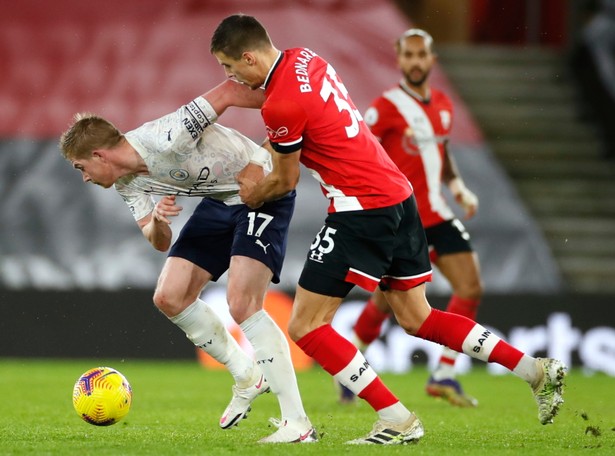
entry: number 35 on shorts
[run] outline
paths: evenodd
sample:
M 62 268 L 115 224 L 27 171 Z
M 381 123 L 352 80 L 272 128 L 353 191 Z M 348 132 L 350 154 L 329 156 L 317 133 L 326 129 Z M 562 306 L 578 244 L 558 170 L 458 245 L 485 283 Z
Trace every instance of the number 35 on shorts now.
M 332 236 L 338 231 L 332 227 L 323 226 L 320 231 L 316 236 L 313 242 L 310 247 L 310 260 L 321 262 L 323 261 L 323 255 L 331 252 L 334 248 L 335 244 L 334 240 Z

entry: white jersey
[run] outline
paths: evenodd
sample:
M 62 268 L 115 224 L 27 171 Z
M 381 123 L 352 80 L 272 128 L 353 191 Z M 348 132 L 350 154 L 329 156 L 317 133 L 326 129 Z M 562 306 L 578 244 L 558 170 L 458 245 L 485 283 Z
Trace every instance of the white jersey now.
M 140 220 L 153 211 L 155 202 L 151 195 L 172 195 L 215 198 L 229 205 L 241 204 L 236 176 L 249 162 L 258 145 L 236 131 L 216 124 L 212 124 L 205 114 L 207 103 L 201 96 L 175 112 L 153 121 L 145 123 L 140 127 L 125 134 L 125 138 L 144 160 L 149 171 L 149 175 L 136 175 L 123 177 L 115 183 L 115 187 L 129 207 L 135 219 Z

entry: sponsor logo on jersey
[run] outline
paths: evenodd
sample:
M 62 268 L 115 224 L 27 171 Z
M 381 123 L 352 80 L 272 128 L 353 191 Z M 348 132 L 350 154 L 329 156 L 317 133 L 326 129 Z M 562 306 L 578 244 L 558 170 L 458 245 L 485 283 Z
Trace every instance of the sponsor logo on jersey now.
M 186 170 L 182 169 L 175 169 L 171 170 L 169 174 L 170 174 L 171 178 L 178 181 L 182 181 L 186 180 L 189 176 L 189 174 Z
M 273 129 L 267 126 L 266 125 L 266 130 L 270 139 L 274 139 L 281 138 L 287 136 L 289 132 L 287 127 L 285 126 L 280 127 L 276 130 Z
M 401 138 L 402 147 L 407 154 L 412 155 L 419 155 L 420 151 L 417 144 L 415 135 L 414 131 L 411 126 L 408 125 L 403 134 Z

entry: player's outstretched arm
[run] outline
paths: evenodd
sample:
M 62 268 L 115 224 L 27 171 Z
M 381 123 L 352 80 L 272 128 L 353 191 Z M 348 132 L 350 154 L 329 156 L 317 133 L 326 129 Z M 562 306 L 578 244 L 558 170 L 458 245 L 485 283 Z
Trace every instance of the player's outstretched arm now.
M 260 109 L 264 101 L 264 91 L 260 89 L 254 90 L 243 84 L 228 79 L 202 95 L 210 104 L 219 116 L 229 107 L 234 106 L 238 107 Z

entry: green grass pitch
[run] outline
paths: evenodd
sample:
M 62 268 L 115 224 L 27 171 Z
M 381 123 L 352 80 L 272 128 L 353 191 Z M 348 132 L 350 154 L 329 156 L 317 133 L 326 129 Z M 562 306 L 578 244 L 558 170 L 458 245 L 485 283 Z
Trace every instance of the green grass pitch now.
M 405 375 L 384 374 L 383 379 L 401 400 L 423 420 L 426 436 L 417 445 L 382 447 L 344 445 L 345 441 L 361 436 L 370 430 L 377 416 L 366 403 L 342 406 L 338 404 L 331 378 L 318 368 L 298 373 L 298 379 L 305 407 L 320 436 L 320 442 L 306 445 L 262 445 L 255 442 L 275 430 L 268 425 L 268 417 L 280 417 L 276 397 L 270 393 L 258 398 L 248 419 L 241 422 L 239 427 L 224 431 L 218 427 L 218 420 L 230 397 L 231 376 L 225 371 L 206 371 L 195 361 L 162 362 L 121 360 L 40 360 L 0 359 L 0 455 L 277 455 L 405 454 L 422 455 L 561 455 L 566 454 L 615 455 L 615 379 L 604 375 L 587 376 L 575 370 L 569 373 L 566 383 L 565 403 L 553 425 L 541 426 L 537 419 L 537 410 L 528 386 L 513 375 L 491 376 L 481 367 L 462 377 L 465 388 L 480 400 L 477 409 L 460 409 L 426 396 L 422 390 L 428 374 L 424 368 L 417 368 Z M 83 371 L 101 365 L 107 365 L 122 371 L 133 387 L 133 408 L 124 420 L 110 427 L 96 427 L 83 422 L 72 408 L 71 395 L 74 382 Z

